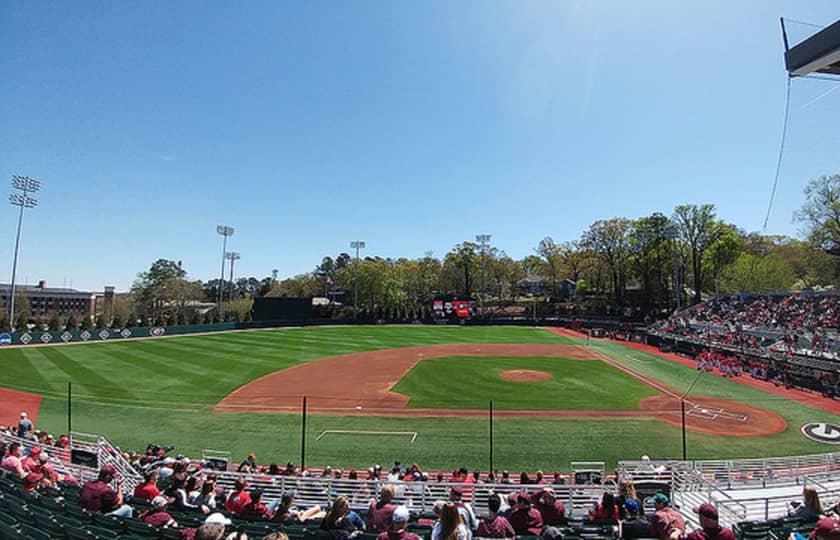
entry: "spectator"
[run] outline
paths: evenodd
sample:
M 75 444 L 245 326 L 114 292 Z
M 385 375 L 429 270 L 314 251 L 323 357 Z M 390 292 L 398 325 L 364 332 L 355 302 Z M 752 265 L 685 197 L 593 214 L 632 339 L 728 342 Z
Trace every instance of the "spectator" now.
M 22 464 L 22 452 L 20 444 L 15 441 L 8 446 L 7 454 L 3 458 L 0 467 L 4 470 L 15 475 L 19 478 L 23 479 L 26 475 L 26 472 Z
M 612 492 L 608 491 L 604 491 L 601 502 L 594 509 L 590 510 L 588 518 L 590 522 L 609 523 L 617 523 L 619 519 L 619 510 L 615 502 L 615 498 Z
M 686 536 L 686 540 L 737 540 L 731 529 L 719 526 L 719 519 L 717 510 L 712 504 L 704 503 L 692 510 L 699 516 L 699 521 L 701 529 L 696 530 Z
M 496 493 L 489 495 L 487 503 L 489 515 L 479 523 L 476 533 L 476 537 L 487 538 L 515 538 L 515 531 L 506 518 L 499 515 L 499 511 L 501 506 L 501 498 Z
M 679 540 L 685 533 L 685 523 L 683 517 L 677 511 L 670 507 L 668 496 L 663 493 L 659 492 L 654 495 L 654 501 L 655 511 L 650 524 L 650 531 L 653 536 L 662 540 Z
M 24 491 L 31 493 L 37 491 L 45 477 L 41 474 L 36 472 L 29 472 L 24 479 Z
M 338 530 L 350 532 L 357 530 L 364 530 L 365 524 L 358 515 L 351 511 L 348 498 L 344 496 L 338 496 L 335 500 L 330 510 L 321 522 L 320 530 L 327 531 L 334 531 Z
M 541 516 L 544 525 L 561 525 L 565 524 L 565 506 L 563 502 L 556 499 L 556 494 L 553 488 L 545 487 L 542 490 L 537 492 L 534 497 L 534 506 Z
M 791 511 L 791 515 L 802 519 L 805 521 L 816 521 L 823 512 L 819 496 L 815 488 L 811 486 L 805 486 L 803 489 L 803 504 L 799 504 Z
M 388 531 L 379 534 L 376 540 L 421 540 L 418 535 L 408 532 L 407 527 L 410 515 L 407 507 L 403 506 L 397 506 L 392 515 L 392 524 Z
M 173 507 L 179 511 L 199 511 L 206 515 L 210 513 L 210 508 L 195 505 L 190 502 L 188 493 L 189 489 L 183 480 L 179 478 L 177 480 L 173 474 L 173 482 L 167 490 L 166 495 L 174 500 Z M 193 487 L 198 480 L 190 478 L 194 482 Z M 241 505 L 243 507 L 248 504 L 247 502 Z
M 225 510 L 233 514 L 237 515 L 241 512 L 242 508 L 250 502 L 250 495 L 246 490 L 248 483 L 243 479 L 239 478 L 235 480 L 234 487 L 227 499 L 225 505 Z
M 514 496 L 515 502 L 507 519 L 518 536 L 525 534 L 539 536 L 542 530 L 543 522 L 540 514 L 536 509 L 532 508 L 530 496 L 525 491 Z
M 252 473 L 257 472 L 256 454 L 252 452 L 248 454 L 246 458 L 239 466 L 237 470 L 239 472 Z
M 191 504 L 201 507 L 207 507 L 212 513 L 216 508 L 216 475 L 208 475 L 197 494 L 193 495 L 192 493 L 189 494 Z
M 138 516 L 140 520 L 157 528 L 164 527 L 177 527 L 177 524 L 170 514 L 166 512 L 168 500 L 165 497 L 158 495 L 151 500 L 151 509 L 142 513 Z
M 99 513 L 132 518 L 133 512 L 132 508 L 124 503 L 121 478 L 116 480 L 116 491 L 109 484 L 115 479 L 116 469 L 109 464 L 100 469 L 97 480 L 93 480 L 84 484 L 80 492 L 79 503 L 82 508 L 92 513 Z
M 36 472 L 40 465 L 39 463 L 39 459 L 41 452 L 41 448 L 36 446 L 31 448 L 27 457 L 22 459 L 22 465 L 23 469 L 27 472 Z
M 636 517 L 636 513 L 628 514 L 628 513 L 631 508 L 635 508 L 637 513 L 641 505 L 638 498 L 633 481 L 629 479 L 619 481 L 619 494 L 616 498 L 616 504 L 619 509 L 619 518 L 623 520 L 628 519 L 632 519 Z M 627 502 L 632 500 L 636 503 L 628 506 Z
M 32 421 L 28 417 L 27 412 L 20 412 L 20 419 L 18 425 L 18 437 L 26 439 L 32 438 L 33 426 L 34 428 Z
M 279 531 L 277 531 L 264 536 L 262 540 L 289 540 L 288 536 L 284 533 Z
M 161 494 L 157 486 L 158 474 L 156 470 L 147 470 L 144 475 L 144 482 L 136 486 L 133 495 L 134 498 L 150 501 Z
M 807 538 L 811 540 L 836 540 L 840 539 L 840 521 L 836 518 L 824 517 L 818 520 L 814 528 Z M 792 540 L 805 540 L 806 537 L 798 533 L 792 533 L 789 538 Z
M 305 523 L 310 520 L 323 518 L 325 514 L 318 505 L 314 506 L 306 510 L 299 510 L 294 506 L 295 496 L 294 492 L 288 492 L 283 494 L 279 502 L 273 510 L 271 521 L 281 523 Z
M 256 520 L 266 519 L 271 517 L 271 513 L 266 505 L 262 501 L 263 490 L 256 489 L 251 494 L 251 501 L 243 507 L 239 515 L 241 517 L 245 519 Z
M 471 535 L 470 531 L 462 521 L 461 515 L 456 505 L 452 501 L 444 504 L 440 510 L 440 516 L 433 529 L 431 536 L 431 540 L 471 540 Z
M 367 515 L 367 532 L 372 533 L 380 533 L 389 530 L 391 523 L 391 518 L 396 506 L 392 502 L 395 493 L 393 485 L 384 485 L 380 492 L 380 496 L 378 501 L 371 499 Z
M 461 516 L 463 522 L 472 532 L 477 526 L 477 522 L 473 508 L 469 503 L 463 501 L 464 491 L 461 486 L 453 486 L 450 491 L 450 501 L 456 505 Z
M 221 540 L 224 536 L 225 530 L 225 526 L 217 523 L 206 523 L 197 528 L 194 538 L 194 540 Z

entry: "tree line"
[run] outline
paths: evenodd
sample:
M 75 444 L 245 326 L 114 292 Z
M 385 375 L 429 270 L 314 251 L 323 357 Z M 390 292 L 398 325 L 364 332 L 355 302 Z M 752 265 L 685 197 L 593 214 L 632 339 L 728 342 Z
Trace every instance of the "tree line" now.
M 309 272 L 278 281 L 275 273 L 268 277 L 243 277 L 233 282 L 191 280 L 179 261 L 161 259 L 139 274 L 129 293 L 117 297 L 111 313 L 102 313 L 102 322 L 90 321 L 86 323 L 113 326 L 126 322 L 171 324 L 247 320 L 254 297 L 324 297 L 323 316 L 347 316 L 354 303 L 363 316 L 409 318 L 427 316 L 435 299 L 446 295 L 477 300 L 485 310 L 501 309 L 526 302 L 539 302 L 543 305 L 572 304 L 592 312 L 628 311 L 654 315 L 674 309 L 679 293 L 682 306 L 694 304 L 714 294 L 836 288 L 840 282 L 840 174 L 812 179 L 804 189 L 805 203 L 793 218 L 802 228 L 803 239 L 749 232 L 720 218 L 713 204 L 681 204 L 667 214 L 659 213 L 638 217 L 616 217 L 595 221 L 576 238 L 559 240 L 546 235 L 525 258 L 515 259 L 498 246 L 482 246 L 470 241 L 459 242 L 440 258 L 429 252 L 420 258 L 352 257 L 347 252 L 325 257 Z M 221 285 L 225 302 L 222 314 L 208 305 L 217 301 Z

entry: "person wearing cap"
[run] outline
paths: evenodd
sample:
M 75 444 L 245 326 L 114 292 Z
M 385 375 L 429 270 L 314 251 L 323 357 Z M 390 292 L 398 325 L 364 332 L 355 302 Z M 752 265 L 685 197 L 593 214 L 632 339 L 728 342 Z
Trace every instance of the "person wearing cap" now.
M 650 524 L 644 516 L 639 503 L 636 499 L 629 498 L 624 501 L 624 517 L 619 520 L 619 533 L 618 537 L 626 539 L 645 538 L 650 537 Z
M 39 457 L 41 453 L 41 448 L 36 446 L 30 449 L 27 457 L 22 460 L 22 466 L 26 472 L 38 472 L 37 470 L 39 467 Z
M 566 521 L 564 503 L 556 498 L 556 492 L 551 487 L 545 487 L 539 490 L 533 495 L 532 499 L 535 509 L 540 513 L 544 525 L 563 525 Z
M 532 535 L 539 536 L 542 530 L 543 524 L 541 515 L 536 509 L 532 507 L 531 498 L 528 493 L 524 492 L 515 495 L 514 504 L 507 518 L 517 535 Z
M 143 500 L 150 501 L 161 494 L 157 486 L 158 474 L 157 470 L 147 470 L 144 474 L 144 482 L 136 486 L 132 497 Z
M 474 510 L 469 503 L 464 501 L 464 489 L 460 486 L 453 486 L 450 491 L 450 502 L 454 503 L 458 508 L 458 510 L 461 515 L 463 523 L 473 532 L 477 526 L 477 521 Z
M 140 520 L 155 527 L 177 527 L 177 524 L 170 514 L 166 512 L 168 502 L 165 497 L 158 495 L 151 500 L 151 509 L 142 513 L 138 516 Z
M 624 479 L 619 482 L 619 490 L 616 499 L 616 504 L 619 509 L 619 516 L 622 520 L 635 518 L 639 508 L 641 508 L 634 484 L 631 479 Z M 629 513 L 631 508 L 635 508 L 635 512 Z M 632 500 L 634 504 L 626 504 Z
M 487 518 L 481 520 L 476 531 L 476 536 L 483 538 L 515 538 L 515 532 L 513 528 L 505 517 L 499 515 L 499 511 L 501 506 L 501 497 L 495 493 L 491 493 L 488 497 L 487 504 L 489 514 Z
M 392 515 L 397 506 L 392 503 L 395 493 L 393 485 L 386 485 L 381 488 L 379 500 L 371 499 L 368 510 L 367 517 L 367 533 L 380 533 L 390 530 Z
M 711 503 L 704 503 L 692 510 L 698 515 L 701 528 L 690 533 L 686 536 L 686 540 L 735 540 L 736 538 L 732 530 L 719 525 L 719 519 L 717 509 Z
M 109 484 L 113 481 L 116 475 L 116 469 L 110 465 L 101 467 L 97 479 L 85 483 L 81 489 L 79 499 L 79 503 L 82 508 L 92 513 L 99 513 L 121 517 L 132 517 L 133 509 L 124 503 L 121 480 L 117 480 L 115 491 Z
M 31 493 L 36 491 L 44 478 L 42 474 L 35 472 L 29 472 L 24 479 L 24 491 Z
M 382 532 L 378 535 L 377 540 L 421 540 L 418 535 L 408 532 L 407 528 L 410 515 L 407 507 L 402 505 L 396 507 L 392 515 L 392 524 L 388 531 Z
M 26 439 L 27 438 L 32 438 L 33 424 L 29 418 L 26 412 L 21 412 L 19 421 L 18 426 L 18 437 Z
M 677 540 L 685 534 L 685 523 L 682 515 L 670 506 L 668 496 L 661 492 L 654 494 L 653 500 L 655 508 L 655 512 L 652 517 L 650 525 L 650 531 L 653 536 L 662 540 Z
M 814 528 L 807 538 L 810 540 L 840 540 L 840 521 L 836 518 L 828 517 L 824 517 L 818 520 Z M 789 538 L 792 540 L 803 540 L 806 538 L 798 533 L 792 533 Z

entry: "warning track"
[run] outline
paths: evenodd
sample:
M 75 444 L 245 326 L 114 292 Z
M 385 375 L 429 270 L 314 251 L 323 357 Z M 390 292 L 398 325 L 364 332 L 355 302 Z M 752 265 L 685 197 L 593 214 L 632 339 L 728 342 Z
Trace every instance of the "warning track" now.
M 304 363 L 263 376 L 235 390 L 216 405 L 214 410 L 222 412 L 296 412 L 301 410 L 302 396 L 306 396 L 310 413 L 363 416 L 428 417 L 485 417 L 488 411 L 481 409 L 407 408 L 409 397 L 391 390 L 398 381 L 419 362 L 427 359 L 454 356 L 486 356 L 555 357 L 604 361 L 654 388 L 661 395 L 644 399 L 637 410 L 496 410 L 496 417 L 539 418 L 655 418 L 673 425 L 681 425 L 680 399 L 676 392 L 655 379 L 638 373 L 595 351 L 574 345 L 546 344 L 447 344 L 382 350 L 329 357 Z M 762 436 L 781 432 L 787 427 L 786 420 L 772 412 L 739 402 L 693 396 L 691 401 L 686 400 L 686 427 L 694 431 L 731 436 Z

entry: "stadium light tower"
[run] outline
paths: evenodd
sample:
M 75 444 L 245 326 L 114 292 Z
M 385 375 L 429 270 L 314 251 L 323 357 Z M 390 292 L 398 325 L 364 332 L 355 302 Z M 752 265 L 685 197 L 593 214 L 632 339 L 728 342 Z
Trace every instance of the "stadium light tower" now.
M 479 245 L 481 256 L 481 290 L 479 296 L 482 318 L 484 314 L 484 298 L 486 291 L 486 252 L 491 240 L 491 235 L 487 234 L 479 234 L 474 237 Z
M 20 207 L 16 237 L 11 280 L 10 321 L 10 325 L 14 326 L 16 282 L 16 270 L 18 259 L 20 239 L 24 209 L 27 208 L 35 208 L 38 203 L 38 199 L 29 195 L 39 191 L 41 187 L 41 181 L 24 176 L 12 176 L 11 182 L 13 190 L 19 191 L 20 193 L 13 191 L 9 196 L 9 202 L 14 206 Z
M 357 240 L 350 243 L 351 248 L 356 250 L 356 268 L 354 278 L 354 321 L 357 317 L 358 303 L 358 267 L 360 254 L 360 250 L 365 248 L 366 246 L 365 242 Z
M 234 267 L 235 261 L 240 259 L 240 253 L 236 252 L 229 252 L 225 254 L 225 258 L 230 261 L 230 275 L 231 291 L 229 297 L 231 301 L 233 300 L 234 286 Z
M 217 233 L 223 236 L 223 249 L 222 253 L 220 277 L 218 289 L 218 306 L 217 308 L 220 319 L 222 316 L 223 287 L 224 281 L 224 271 L 226 255 L 227 254 L 226 247 L 227 239 L 234 234 L 234 228 L 226 225 L 217 225 Z

